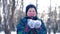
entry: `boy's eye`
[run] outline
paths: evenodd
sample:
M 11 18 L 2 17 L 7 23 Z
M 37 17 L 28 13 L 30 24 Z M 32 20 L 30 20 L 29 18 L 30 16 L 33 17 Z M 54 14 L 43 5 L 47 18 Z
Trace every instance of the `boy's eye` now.
M 33 10 L 33 12 L 34 12 L 34 11 Z
M 31 12 L 30 10 L 29 12 Z

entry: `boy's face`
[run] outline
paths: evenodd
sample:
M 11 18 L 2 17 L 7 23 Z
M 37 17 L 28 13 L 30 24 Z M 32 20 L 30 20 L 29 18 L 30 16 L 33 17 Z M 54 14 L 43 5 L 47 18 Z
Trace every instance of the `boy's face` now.
M 30 17 L 36 16 L 37 14 L 36 15 L 36 10 L 33 8 L 29 8 L 28 13 L 27 11 L 27 16 Z

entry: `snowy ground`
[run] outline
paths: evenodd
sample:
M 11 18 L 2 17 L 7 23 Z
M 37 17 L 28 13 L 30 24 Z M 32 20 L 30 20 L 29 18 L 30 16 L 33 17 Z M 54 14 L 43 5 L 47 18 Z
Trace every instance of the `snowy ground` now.
M 16 31 L 13 32 L 12 30 L 11 34 L 16 34 Z M 3 30 L 1 33 L 0 31 L 0 34 L 5 34 Z M 60 33 L 56 33 L 56 34 L 60 34 Z M 50 33 L 53 34 L 53 32 Z
M 16 34 L 16 31 L 12 31 L 11 34 Z M 1 33 L 0 31 L 0 34 L 5 34 L 3 30 Z

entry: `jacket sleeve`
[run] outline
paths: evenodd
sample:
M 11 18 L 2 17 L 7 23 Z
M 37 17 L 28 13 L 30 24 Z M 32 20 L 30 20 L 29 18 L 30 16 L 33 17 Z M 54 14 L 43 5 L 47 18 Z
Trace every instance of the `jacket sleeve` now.
M 43 21 L 41 20 L 42 23 L 41 28 L 41 33 L 43 34 L 47 34 L 47 30 L 45 26 Z
M 23 24 L 22 20 L 21 18 L 17 25 L 17 34 L 22 34 L 24 30 L 24 22 Z

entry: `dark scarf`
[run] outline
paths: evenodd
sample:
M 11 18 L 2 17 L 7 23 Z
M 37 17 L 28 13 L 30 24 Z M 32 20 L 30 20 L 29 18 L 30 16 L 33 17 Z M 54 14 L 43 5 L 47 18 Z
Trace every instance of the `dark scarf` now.
M 37 16 L 31 18 L 31 17 L 26 16 L 25 18 L 27 19 L 31 19 L 36 20 L 38 19 Z

